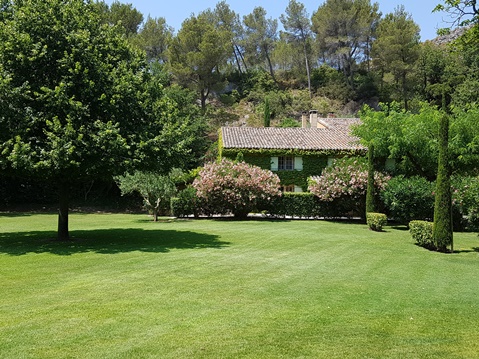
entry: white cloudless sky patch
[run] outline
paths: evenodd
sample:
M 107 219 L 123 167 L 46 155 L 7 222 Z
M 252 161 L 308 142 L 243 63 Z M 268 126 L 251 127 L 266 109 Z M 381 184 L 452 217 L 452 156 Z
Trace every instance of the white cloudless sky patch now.
M 164 17 L 169 25 L 173 27 L 177 32 L 181 27 L 181 23 L 192 14 L 196 15 L 200 12 L 209 8 L 213 9 L 219 1 L 175 0 L 120 0 L 121 3 L 130 3 L 139 11 L 144 15 L 145 19 L 149 15 L 154 18 L 160 17 Z M 438 28 L 449 27 L 451 20 L 446 13 L 431 13 L 436 5 L 444 2 L 440 0 L 404 0 L 400 1 L 392 0 L 385 0 L 383 1 L 378 1 L 380 11 L 384 14 L 393 12 L 396 7 L 400 5 L 404 5 L 406 11 L 411 14 L 412 18 L 421 27 L 421 40 L 423 41 L 436 38 L 436 32 Z M 257 0 L 253 1 L 243 0 L 227 0 L 230 8 L 242 17 L 252 12 L 255 7 L 260 6 L 264 8 L 267 12 L 267 17 L 271 17 L 278 20 L 280 26 L 279 16 L 284 13 L 290 0 Z M 300 1 L 304 4 L 310 16 L 313 14 L 324 1 L 320 0 L 306 0 Z M 114 0 L 107 0 L 107 4 L 111 4 Z

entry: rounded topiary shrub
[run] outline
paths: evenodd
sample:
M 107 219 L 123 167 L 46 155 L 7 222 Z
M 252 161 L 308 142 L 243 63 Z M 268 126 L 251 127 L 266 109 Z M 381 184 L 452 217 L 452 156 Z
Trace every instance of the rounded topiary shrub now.
M 417 244 L 423 247 L 430 249 L 436 249 L 433 239 L 433 222 L 416 220 L 409 223 L 410 234 Z
M 381 213 L 367 212 L 366 217 L 367 223 L 370 229 L 374 231 L 382 231 L 383 227 L 386 226 L 387 222 L 387 217 L 385 214 Z

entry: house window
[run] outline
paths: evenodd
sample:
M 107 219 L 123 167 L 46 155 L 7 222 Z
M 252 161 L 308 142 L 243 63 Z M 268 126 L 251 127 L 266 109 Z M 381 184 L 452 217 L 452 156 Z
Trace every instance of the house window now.
M 302 188 L 300 186 L 292 185 L 285 185 L 287 186 L 282 186 L 281 189 L 282 192 L 294 192 L 299 193 L 297 192 L 302 192 Z
M 281 156 L 279 157 L 278 158 L 278 169 L 281 170 L 294 170 L 294 157 L 290 156 Z
M 272 157 L 271 160 L 271 171 L 286 170 L 295 170 L 299 171 L 303 170 L 303 161 L 302 157 L 286 156 L 281 156 L 277 157 Z

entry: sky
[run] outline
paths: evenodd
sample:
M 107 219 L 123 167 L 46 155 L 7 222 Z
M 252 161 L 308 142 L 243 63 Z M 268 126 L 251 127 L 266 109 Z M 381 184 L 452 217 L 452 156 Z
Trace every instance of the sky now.
M 201 1 L 195 0 L 118 0 L 122 3 L 130 3 L 139 11 L 144 15 L 145 19 L 149 15 L 153 18 L 164 17 L 168 25 L 172 26 L 177 32 L 181 27 L 181 23 L 192 14 L 196 15 L 200 12 L 209 8 L 213 9 L 220 0 L 206 0 Z M 413 19 L 421 27 L 421 41 L 433 39 L 436 35 L 437 28 L 449 27 L 448 23 L 451 20 L 446 13 L 431 13 L 436 5 L 443 2 L 440 0 L 374 0 L 370 2 L 378 2 L 380 10 L 383 14 L 393 12 L 398 5 L 404 5 L 406 11 L 411 14 Z M 283 14 L 290 0 L 227 0 L 230 8 L 242 17 L 252 12 L 255 7 L 260 6 L 264 8 L 267 12 L 267 16 L 279 20 L 280 15 Z M 311 16 L 325 0 L 298 0 L 304 4 L 310 16 Z M 114 0 L 107 0 L 107 4 L 111 4 Z

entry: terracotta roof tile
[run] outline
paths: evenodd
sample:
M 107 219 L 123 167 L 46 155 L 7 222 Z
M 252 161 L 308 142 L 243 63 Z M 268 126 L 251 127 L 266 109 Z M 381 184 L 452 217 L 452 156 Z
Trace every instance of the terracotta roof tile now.
M 327 128 L 281 128 L 225 127 L 221 127 L 223 144 L 224 148 L 265 149 L 289 149 L 312 150 L 361 150 L 366 148 L 358 143 L 358 139 L 350 134 L 350 126 L 355 123 L 358 123 L 359 119 L 347 119 L 331 118 L 324 119 L 319 119 Z

